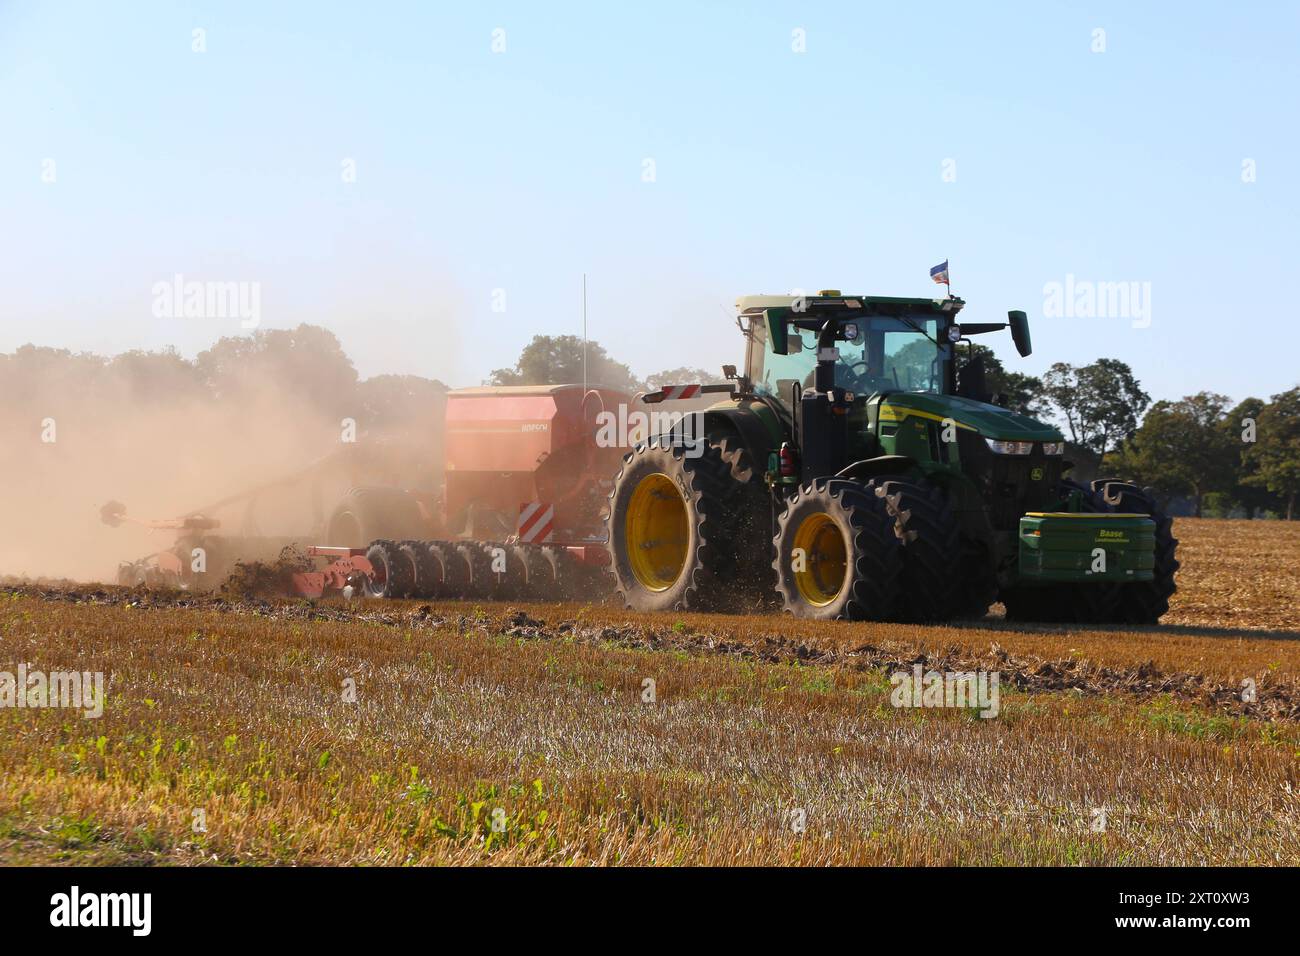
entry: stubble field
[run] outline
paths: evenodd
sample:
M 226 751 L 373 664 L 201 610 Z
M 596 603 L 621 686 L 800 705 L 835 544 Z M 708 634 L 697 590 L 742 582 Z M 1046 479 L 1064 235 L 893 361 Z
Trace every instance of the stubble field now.
M 104 588 L 15 585 L 0 590 L 0 670 L 103 671 L 104 716 L 87 720 L 77 710 L 0 708 L 0 863 L 335 864 L 1298 864 L 1300 856 L 1300 523 L 1178 520 L 1182 569 L 1173 609 L 1159 629 L 1010 626 L 997 617 L 953 627 L 808 623 L 773 617 L 650 616 L 604 606 L 248 601 Z M 1001 694 L 996 718 L 959 708 L 899 708 L 891 704 L 891 673 L 926 669 L 996 671 Z

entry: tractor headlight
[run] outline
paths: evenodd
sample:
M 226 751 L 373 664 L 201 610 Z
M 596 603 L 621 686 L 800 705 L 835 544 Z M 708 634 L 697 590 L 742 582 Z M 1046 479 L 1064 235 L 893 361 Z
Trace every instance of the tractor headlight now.
M 1064 442 L 1045 442 L 1042 447 L 1045 455 L 1050 456 L 1059 456 L 1063 454 L 1065 445 Z
M 996 454 L 1009 455 L 1028 455 L 1032 452 L 1034 443 L 1030 441 L 1002 441 L 991 439 L 986 439 L 987 446 Z

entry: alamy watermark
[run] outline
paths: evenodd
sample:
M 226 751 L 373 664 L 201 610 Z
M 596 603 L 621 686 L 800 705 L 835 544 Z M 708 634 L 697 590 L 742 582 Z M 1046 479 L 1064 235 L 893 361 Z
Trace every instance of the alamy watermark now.
M 48 673 L 40 670 L 29 670 L 25 663 L 18 666 L 17 673 L 0 670 L 0 707 L 17 709 L 76 708 L 83 710 L 83 718 L 92 719 L 102 717 L 104 705 L 104 676 L 102 672 L 56 671 Z
M 247 281 L 188 281 L 179 272 L 169 281 L 159 281 L 152 286 L 152 314 L 158 318 L 182 318 L 239 319 L 242 328 L 253 329 L 261 323 L 260 283 Z
M 1134 281 L 1098 282 L 1077 279 L 1073 274 L 1067 274 L 1064 282 L 1050 281 L 1043 286 L 1043 315 L 1048 318 L 1114 318 L 1131 319 L 1133 328 L 1148 328 L 1151 323 L 1151 283 Z
M 128 927 L 136 937 L 148 936 L 151 931 L 152 894 L 147 892 L 113 893 L 83 892 L 74 884 L 67 893 L 55 893 L 50 899 L 51 911 L 49 919 L 50 925 L 57 928 L 94 927 Z
M 993 718 L 998 715 L 1000 704 L 1000 673 L 981 671 L 955 672 L 923 671 L 922 664 L 914 664 L 912 672 L 898 671 L 891 675 L 890 682 L 893 687 L 890 699 L 895 708 L 953 708 L 978 709 L 980 718 Z
M 699 412 L 629 410 L 625 403 L 619 403 L 617 411 L 603 410 L 596 415 L 596 445 L 601 448 L 632 448 L 655 439 L 659 444 L 685 448 L 685 457 L 695 459 L 703 455 L 705 445 L 703 415 Z

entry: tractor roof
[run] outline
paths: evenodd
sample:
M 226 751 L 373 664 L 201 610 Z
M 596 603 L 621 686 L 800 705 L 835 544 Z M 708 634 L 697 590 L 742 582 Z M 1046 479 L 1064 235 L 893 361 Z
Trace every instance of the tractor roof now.
M 856 295 L 846 295 L 828 291 L 812 295 L 756 295 L 742 296 L 735 301 L 739 313 L 752 313 L 778 308 L 793 309 L 796 303 L 803 302 L 805 311 L 852 309 L 862 309 L 865 314 L 931 313 L 940 314 L 956 314 L 965 305 L 964 300 L 955 297 L 934 299 Z

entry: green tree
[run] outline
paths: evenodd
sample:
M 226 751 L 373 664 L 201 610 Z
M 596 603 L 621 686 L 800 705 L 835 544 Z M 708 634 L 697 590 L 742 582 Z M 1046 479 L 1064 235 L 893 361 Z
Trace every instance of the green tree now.
M 447 388 L 442 382 L 413 375 L 384 374 L 367 379 L 357 385 L 357 394 L 364 419 L 368 426 L 381 429 L 408 427 L 425 430 L 425 434 L 440 429 L 445 409 Z
M 1229 398 L 1217 393 L 1201 392 L 1175 402 L 1161 401 L 1153 405 L 1132 437 L 1123 443 L 1112 463 L 1114 467 L 1134 476 L 1140 483 L 1151 486 L 1163 497 L 1187 493 L 1194 499 L 1196 516 L 1201 517 L 1205 495 L 1214 492 L 1225 492 L 1232 488 L 1239 469 L 1239 445 L 1225 427 Z
M 1252 444 L 1251 438 L 1256 434 L 1259 415 L 1267 403 L 1262 399 L 1251 397 L 1240 402 L 1228 412 L 1222 424 L 1222 428 L 1239 451 L 1237 468 L 1233 486 L 1228 493 L 1232 504 L 1241 506 L 1249 516 L 1257 516 L 1260 512 L 1280 510 L 1280 503 L 1278 496 L 1269 491 L 1261 482 L 1254 480 L 1258 473 L 1257 467 L 1248 454 Z
M 1088 365 L 1077 368 L 1067 363 L 1058 362 L 1052 365 L 1042 379 L 1045 398 L 1064 420 L 1075 443 L 1098 454 L 1102 460 L 1116 444 L 1135 433 L 1143 412 L 1150 404 L 1150 397 L 1141 387 L 1128 364 L 1118 360 L 1102 358 Z
M 1031 417 L 1043 415 L 1047 411 L 1042 379 L 1037 377 L 1007 370 L 991 348 L 979 344 L 971 343 L 969 355 L 972 360 L 977 357 L 983 358 L 985 367 L 985 379 L 988 390 L 1007 409 Z
M 575 335 L 551 336 L 537 335 L 522 351 L 514 368 L 495 369 L 490 375 L 490 385 L 533 385 L 579 383 L 583 382 L 583 340 Z M 599 344 L 589 340 L 586 345 L 586 379 L 589 384 L 598 384 L 631 392 L 639 390 L 640 384 L 627 366 L 611 358 Z
M 1256 422 L 1255 441 L 1247 444 L 1246 461 L 1253 470 L 1249 478 L 1251 484 L 1263 487 L 1285 500 L 1287 520 L 1294 520 L 1296 497 L 1300 490 L 1300 387 L 1296 387 L 1272 397 L 1269 403 L 1260 409 Z
M 208 397 L 206 387 L 194 364 L 181 356 L 170 347 L 158 352 L 133 350 L 122 353 L 108 360 L 105 366 L 99 391 L 103 400 L 157 402 L 178 405 L 188 400 L 202 400 Z
M 667 385 L 702 384 L 717 384 L 725 381 L 720 370 L 712 373 L 696 367 L 680 367 L 655 373 L 647 377 L 645 383 L 647 390 L 654 390 Z
M 196 357 L 196 368 L 216 399 L 255 403 L 259 397 L 278 402 L 288 395 L 308 406 L 325 410 L 331 414 L 356 414 L 354 395 L 358 376 L 335 334 L 321 327 L 302 324 L 291 330 L 258 330 L 250 335 L 223 338 Z M 269 388 L 278 389 L 283 395 L 267 395 Z

